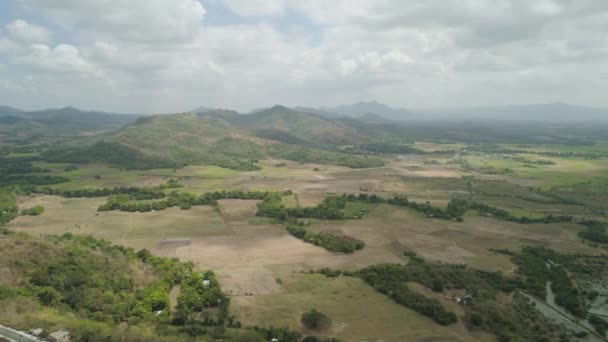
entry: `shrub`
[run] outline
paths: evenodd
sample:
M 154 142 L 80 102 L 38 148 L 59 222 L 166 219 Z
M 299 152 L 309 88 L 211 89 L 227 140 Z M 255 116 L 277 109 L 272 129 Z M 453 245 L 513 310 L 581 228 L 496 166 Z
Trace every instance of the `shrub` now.
M 324 314 L 320 312 L 315 309 L 313 309 L 301 315 L 301 322 L 303 326 L 309 329 L 314 330 L 322 330 L 328 328 L 331 324 L 331 320 Z

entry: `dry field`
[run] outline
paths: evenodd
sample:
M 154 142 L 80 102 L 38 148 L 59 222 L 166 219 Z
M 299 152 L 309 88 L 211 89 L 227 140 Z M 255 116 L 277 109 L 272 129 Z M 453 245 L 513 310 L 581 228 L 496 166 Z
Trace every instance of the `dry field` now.
M 429 319 L 393 302 L 374 290 L 359 279 L 350 277 L 327 278 L 317 274 L 306 274 L 290 271 L 284 267 L 272 267 L 273 274 L 280 279 L 285 292 L 265 295 L 232 297 L 231 306 L 237 318 L 247 325 L 264 325 L 271 321 L 276 326 L 284 326 L 300 330 L 299 317 L 303 312 L 315 308 L 328 315 L 332 320 L 332 326 L 327 330 L 318 335 L 334 335 L 349 341 L 492 341 L 491 336 L 472 334 L 459 325 L 447 327 L 440 326 Z
M 404 250 L 410 250 L 427 259 L 441 262 L 465 264 L 481 269 L 514 272 L 515 268 L 507 256 L 490 252 L 491 248 L 516 249 L 529 244 L 545 245 L 560 251 L 594 254 L 597 250 L 581 243 L 576 235 L 581 228 L 571 224 L 545 224 L 523 225 L 470 215 L 462 222 L 428 219 L 413 210 L 386 205 L 362 205 L 369 212 L 361 220 L 327 221 L 311 220 L 310 230 L 339 232 L 363 240 L 366 248 L 349 255 L 335 254 L 290 236 L 282 226 L 273 224 L 271 220 L 255 216 L 256 200 L 220 200 L 217 208 L 201 206 L 186 210 L 175 208 L 150 213 L 97 212 L 97 208 L 106 198 L 69 199 L 52 196 L 21 197 L 19 206 L 24 208 L 41 204 L 47 209 L 41 216 L 20 216 L 9 224 L 9 229 L 34 234 L 87 234 L 137 248 L 147 248 L 158 254 L 195 262 L 199 268 L 215 270 L 224 291 L 232 296 L 232 308 L 237 318 L 247 324 L 286 326 L 299 329 L 298 316 L 313 307 L 329 315 L 334 323 L 329 332 L 350 341 L 456 341 L 487 340 L 487 336 L 473 336 L 460 325 L 443 327 L 391 301 L 357 279 L 344 277 L 329 279 L 299 272 L 324 267 L 355 269 L 382 262 L 405 263 Z M 276 190 L 291 189 L 296 194 L 285 201 L 288 206 L 315 206 L 329 194 L 366 192 L 387 196 L 400 192 L 419 202 L 429 201 L 434 205 L 445 206 L 452 196 L 466 193 L 457 164 L 425 165 L 420 158 L 398 160 L 386 167 L 358 170 L 324 166 L 306 165 L 276 160 L 263 160 L 264 170 L 254 172 L 237 172 L 214 167 L 192 167 L 176 170 L 153 170 L 133 176 L 135 184 L 156 184 L 170 178 L 179 179 L 185 186 L 184 191 L 200 192 L 222 189 Z M 81 170 L 82 177 L 90 177 L 92 170 Z

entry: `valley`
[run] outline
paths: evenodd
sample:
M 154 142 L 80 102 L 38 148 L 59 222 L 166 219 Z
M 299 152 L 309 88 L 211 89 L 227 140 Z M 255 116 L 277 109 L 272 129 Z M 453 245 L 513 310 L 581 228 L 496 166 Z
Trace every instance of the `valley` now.
M 583 146 L 563 142 L 518 144 L 496 136 L 494 141 L 447 140 L 402 138 L 400 131 L 409 127 L 326 118 L 278 106 L 250 115 L 224 111 L 162 115 L 140 119 L 117 130 L 83 136 L 63 137 L 57 145 L 47 146 L 43 135 L 25 150 L 12 146 L 3 157 L 4 241 L 15 244 L 21 235 L 31 244 L 64 237 L 80 236 L 127 248 L 145 263 L 147 254 L 188 264 L 197 272 L 211 271 L 230 305 L 197 304 L 190 309 L 177 305 L 186 299 L 184 280 L 174 279 L 158 295 L 167 299 L 162 307 L 169 311 L 164 321 L 131 311 L 112 315 L 145 336 L 161 326 L 184 339 L 213 334 L 228 339 L 255 331 L 278 335 L 275 326 L 301 336 L 350 341 L 486 341 L 567 336 L 573 340 L 590 341 L 601 339 L 601 329 L 589 323 L 583 332 L 530 305 L 535 300 L 544 305 L 545 283 L 565 281 L 567 296 L 562 288 L 548 288 L 559 297 L 557 307 L 577 317 L 604 317 L 607 290 L 599 284 L 606 278 L 606 219 L 605 188 L 608 183 L 608 146 L 603 141 Z M 53 314 L 44 319 L 33 313 L 12 326 L 29 329 L 37 324 L 49 329 L 70 326 L 74 334 L 83 333 L 76 323 L 77 311 L 66 322 L 61 305 L 46 304 Z M 0 285 L 31 288 L 32 277 L 10 262 L 0 268 Z M 314 308 L 331 318 L 331 324 L 320 331 L 303 327 L 299 316 Z M 0 318 L 12 316 L 16 299 L 36 302 L 43 288 L 33 287 L 32 295 L 9 296 Z M 553 271 L 529 273 L 539 263 L 561 265 Z M 384 283 L 385 272 L 397 272 L 388 279 L 404 277 L 400 284 Z M 472 293 L 473 305 L 460 305 L 456 299 Z M 589 273 L 578 274 L 577 266 L 600 264 Z M 122 335 L 105 319 L 103 329 Z M 85 316 L 93 323 L 101 312 Z M 445 129 L 428 123 L 427 130 Z M 523 332 L 531 321 L 537 328 Z M 58 289 L 58 304 L 66 300 Z

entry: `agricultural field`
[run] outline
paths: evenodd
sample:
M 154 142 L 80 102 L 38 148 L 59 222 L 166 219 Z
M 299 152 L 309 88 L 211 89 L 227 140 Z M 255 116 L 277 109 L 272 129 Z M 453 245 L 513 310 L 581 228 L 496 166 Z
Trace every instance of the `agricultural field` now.
M 46 185 L 47 193 L 18 194 L 16 203 L 20 209 L 43 207 L 44 211 L 37 215 L 20 215 L 6 225 L 10 230 L 37 236 L 70 234 L 87 235 L 139 250 L 144 248 L 156 255 L 192 262 L 198 271 L 213 270 L 223 292 L 231 299 L 230 314 L 243 325 L 263 327 L 284 327 L 307 335 L 339 337 L 346 341 L 426 341 L 433 340 L 466 341 L 492 341 L 496 337 L 488 331 L 469 329 L 470 313 L 448 297 L 464 295 L 463 290 L 447 289 L 441 295 L 416 282 L 408 282 L 409 291 L 434 300 L 457 315 L 457 323 L 443 326 L 382 294 L 359 278 L 344 276 L 329 278 L 314 272 L 326 268 L 350 272 L 384 264 L 408 265 L 414 257 L 439 265 L 454 265 L 510 277 L 519 277 L 518 265 L 510 253 L 519 253 L 530 246 L 541 246 L 563 254 L 601 256 L 607 248 L 582 239 L 579 235 L 585 228 L 576 222 L 520 223 L 496 218 L 474 210 L 465 211 L 458 220 L 435 218 L 416 208 L 385 203 L 348 201 L 339 211 L 345 218 L 303 217 L 300 222 L 307 233 L 316 236 L 343 236 L 364 243 L 364 248 L 348 253 L 339 253 L 294 236 L 279 218 L 258 216 L 258 207 L 267 201 L 261 198 L 220 198 L 213 204 L 178 206 L 145 211 L 97 210 L 116 195 L 82 198 L 69 198 L 60 194 L 81 189 L 132 187 L 158 190 L 162 196 L 203 196 L 208 193 L 226 191 L 283 193 L 278 204 L 287 211 L 322 206 L 327 198 L 343 194 L 364 194 L 381 198 L 405 195 L 410 201 L 436 208 L 447 208 L 454 199 L 482 203 L 517 217 L 541 220 L 548 215 L 569 215 L 575 219 L 605 220 L 605 192 L 608 164 L 605 160 L 539 154 L 530 148 L 518 153 L 468 151 L 466 144 L 421 142 L 412 145 L 425 153 L 420 154 L 383 156 L 384 165 L 357 169 L 342 166 L 269 158 L 256 160 L 257 170 L 237 170 L 211 165 L 192 165 L 183 167 L 135 170 L 117 168 L 101 163 L 74 164 L 36 161 L 31 164 L 67 181 Z M 314 307 L 332 319 L 332 325 L 321 332 L 301 327 L 300 315 Z M 590 303 L 590 312 L 603 312 L 602 296 Z M 173 314 L 180 293 L 177 285 L 170 293 Z M 152 205 L 156 199 L 147 198 L 133 202 Z M 598 285 L 582 282 L 587 290 Z

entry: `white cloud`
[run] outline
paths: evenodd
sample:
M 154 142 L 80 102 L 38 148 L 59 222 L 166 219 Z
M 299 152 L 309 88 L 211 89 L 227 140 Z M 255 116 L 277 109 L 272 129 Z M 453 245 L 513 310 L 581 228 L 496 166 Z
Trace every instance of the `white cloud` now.
M 131 41 L 156 43 L 163 42 L 173 43 L 191 40 L 197 33 L 206 12 L 201 3 L 196 0 L 66 0 L 59 1 L 50 0 L 20 0 L 21 4 L 32 11 L 46 16 L 57 24 L 69 29 L 80 30 L 91 37 L 108 37 L 114 39 L 122 39 Z
M 50 41 L 50 37 L 51 35 L 49 31 L 43 27 L 31 24 L 23 20 L 19 19 L 6 25 L 6 29 L 10 38 L 15 41 L 26 44 L 39 43 L 46 43 Z
M 31 47 L 28 53 L 17 60 L 16 63 L 26 65 L 37 71 L 43 72 L 77 74 L 90 74 L 95 72 L 95 66 L 84 59 L 76 47 L 68 44 L 61 44 L 53 48 L 43 44 L 36 44 Z
M 285 2 L 281 0 L 224 0 L 223 3 L 234 12 L 242 16 L 275 16 L 283 14 L 285 10 Z
M 26 22 L 26 28 L 38 28 L 38 34 L 19 38 L 7 28 L 0 35 L 0 60 L 8 65 L 3 75 L 15 90 L 21 83 L 28 89 L 37 88 L 40 106 L 53 105 L 57 101 L 67 104 L 79 93 L 78 101 L 91 101 L 85 106 L 109 110 L 164 112 L 204 105 L 244 109 L 276 103 L 290 104 L 325 105 L 376 98 L 400 106 L 488 104 L 495 103 L 584 99 L 595 106 L 605 104 L 608 49 L 608 0 L 434 0 L 409 2 L 393 0 L 308 0 L 225 0 L 115 0 L 16 0 L 25 10 L 62 29 L 52 36 L 58 45 L 51 44 L 49 30 Z M 205 5 L 212 2 L 246 18 L 239 24 L 207 25 Z M 291 19 L 294 13 L 307 18 L 301 28 L 282 30 Z M 10 101 L 19 95 L 15 92 L 0 92 L 0 102 Z M 34 81 L 24 80 L 31 75 Z

